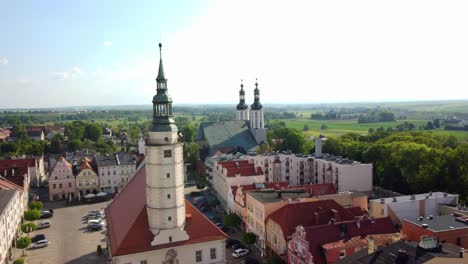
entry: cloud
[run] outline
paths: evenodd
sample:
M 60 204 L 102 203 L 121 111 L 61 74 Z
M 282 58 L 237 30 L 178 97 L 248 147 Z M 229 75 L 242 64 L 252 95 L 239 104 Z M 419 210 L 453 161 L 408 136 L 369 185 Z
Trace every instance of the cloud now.
M 0 65 L 4 65 L 8 64 L 8 59 L 5 57 L 0 57 Z
M 62 80 L 76 78 L 84 75 L 84 73 L 79 67 L 75 66 L 71 71 L 67 71 L 55 72 L 52 74 L 56 77 L 54 79 L 58 80 Z
M 103 44 L 105 46 L 111 46 L 113 44 L 112 41 L 104 41 Z

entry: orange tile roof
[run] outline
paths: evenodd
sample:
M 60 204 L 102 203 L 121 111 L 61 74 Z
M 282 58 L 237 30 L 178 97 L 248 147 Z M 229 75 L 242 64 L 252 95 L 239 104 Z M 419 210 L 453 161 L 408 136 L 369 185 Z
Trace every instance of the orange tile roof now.
M 186 206 L 186 214 L 192 217 L 186 221 L 185 230 L 189 236 L 189 240 L 154 246 L 150 246 L 154 236 L 149 229 L 146 207 L 146 170 L 144 165 L 142 167 L 119 194 L 115 198 L 111 204 L 105 209 L 106 213 L 108 230 L 108 237 L 112 255 L 115 256 L 131 254 L 166 248 L 226 239 L 226 235 L 198 210 L 187 201 L 185 202 Z
M 237 175 L 244 176 L 250 176 L 263 175 L 263 171 L 261 167 L 255 167 L 255 165 L 245 160 L 238 160 L 234 161 L 226 161 L 218 162 L 219 166 L 220 165 L 227 170 L 227 176 L 229 177 L 233 177 Z

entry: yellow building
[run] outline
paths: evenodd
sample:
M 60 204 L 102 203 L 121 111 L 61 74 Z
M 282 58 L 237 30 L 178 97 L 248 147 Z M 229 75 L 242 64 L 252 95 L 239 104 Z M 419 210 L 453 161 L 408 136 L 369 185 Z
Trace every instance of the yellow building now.
M 87 194 L 91 193 L 96 194 L 99 192 L 99 179 L 97 174 L 93 168 L 91 164 L 91 159 L 84 157 L 79 169 L 75 172 L 76 186 L 77 190 L 81 198 L 82 197 Z

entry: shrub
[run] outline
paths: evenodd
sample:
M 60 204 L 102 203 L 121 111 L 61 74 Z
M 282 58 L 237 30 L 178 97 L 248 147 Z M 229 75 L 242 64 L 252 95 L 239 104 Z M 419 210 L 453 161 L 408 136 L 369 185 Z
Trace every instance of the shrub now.
M 34 209 L 41 210 L 43 206 L 43 203 L 39 201 L 34 201 L 30 203 L 29 206 L 30 209 Z
M 240 225 L 241 224 L 241 220 L 239 216 L 238 215 L 234 213 L 229 213 L 231 214 L 226 215 L 224 219 L 224 224 L 231 227 L 236 227 Z
M 21 228 L 22 232 L 27 233 L 31 232 L 37 229 L 37 225 L 33 223 L 26 223 L 21 226 Z
M 248 245 L 252 245 L 256 243 L 257 238 L 255 234 L 250 232 L 248 233 L 244 233 L 242 238 L 243 242 L 247 244 Z
M 29 221 L 33 221 L 38 219 L 40 216 L 40 211 L 36 209 L 29 209 L 31 210 L 27 210 L 24 214 L 24 216 L 25 220 Z
M 32 242 L 30 238 L 28 237 L 21 237 L 21 238 L 17 240 L 17 242 L 16 247 L 20 249 L 24 249 L 28 247 Z
M 18 258 L 20 259 L 16 259 L 13 263 L 14 264 L 24 264 L 24 262 L 25 262 L 23 258 Z

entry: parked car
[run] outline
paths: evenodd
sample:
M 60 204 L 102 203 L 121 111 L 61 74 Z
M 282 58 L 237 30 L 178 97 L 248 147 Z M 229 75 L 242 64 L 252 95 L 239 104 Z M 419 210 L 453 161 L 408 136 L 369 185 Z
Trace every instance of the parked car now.
M 93 231 L 99 231 L 103 229 L 103 225 L 99 224 L 92 224 L 87 226 L 88 230 Z
M 229 228 L 225 226 L 221 226 L 220 229 L 225 233 L 226 233 L 230 232 L 230 228 Z
M 232 247 L 233 245 L 240 244 L 240 241 L 236 240 L 237 239 L 228 238 L 226 241 L 226 247 Z
M 90 220 L 88 221 L 88 225 L 97 224 L 103 224 L 102 220 L 98 219 L 93 219 L 95 220 Z
M 238 249 L 245 249 L 246 247 L 242 244 L 240 242 L 236 244 L 233 244 L 232 246 L 232 250 L 234 251 Z
M 219 222 L 215 222 L 217 223 L 213 223 L 218 227 L 220 227 L 224 226 L 224 224 Z
M 38 241 L 34 244 L 33 244 L 31 248 L 34 249 L 45 247 L 46 247 L 51 243 L 48 240 L 44 239 L 45 240 L 40 240 Z
M 241 264 L 259 264 L 259 261 L 253 258 L 246 256 L 241 262 Z
M 42 229 L 47 228 L 51 226 L 51 222 L 49 221 L 42 221 L 44 222 L 40 222 L 37 226 L 37 229 Z
M 235 250 L 232 254 L 233 257 L 238 258 L 245 256 L 249 254 L 249 250 L 244 248 L 239 249 Z
M 53 213 L 49 211 L 43 211 L 40 216 L 39 219 L 44 219 L 51 218 L 53 217 Z
M 44 234 L 39 234 L 35 236 L 30 240 L 34 243 L 42 240 L 46 240 L 46 238 Z

